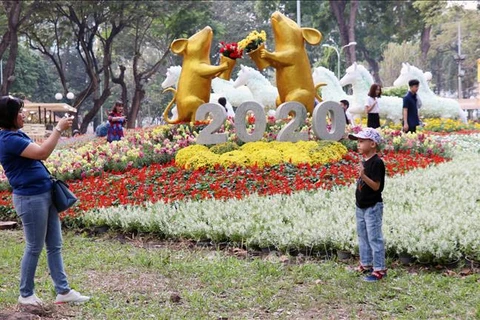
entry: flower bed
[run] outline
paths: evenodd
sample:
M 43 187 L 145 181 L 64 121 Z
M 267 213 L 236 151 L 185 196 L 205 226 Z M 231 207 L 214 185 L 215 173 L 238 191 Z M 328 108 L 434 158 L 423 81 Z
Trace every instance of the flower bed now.
M 269 120 L 263 141 L 243 145 L 237 139 L 230 119 L 221 130 L 229 133 L 229 143 L 212 147 L 191 146 L 201 126 L 184 125 L 129 132 L 122 142 L 108 144 L 100 139 L 74 146 L 64 146 L 58 150 L 47 164 L 56 174 L 72 179 L 69 183 L 80 199 L 79 205 L 64 214 L 66 224 L 107 225 L 116 228 L 158 233 L 168 237 L 186 237 L 196 239 L 228 240 L 255 246 L 275 246 L 281 249 L 292 248 L 338 248 L 356 251 L 353 183 L 357 174 L 356 167 L 361 158 L 355 151 L 357 143 L 347 140 L 340 141 L 349 151 L 340 144 L 315 140 L 294 144 L 273 142 L 282 123 Z M 388 176 L 385 193 L 385 234 L 390 252 L 408 252 L 420 258 L 433 260 L 452 259 L 463 254 L 473 255 L 478 248 L 479 228 L 466 230 L 468 225 L 478 226 L 478 195 L 472 192 L 478 189 L 478 153 L 480 149 L 480 134 L 445 136 L 434 136 L 426 134 L 404 134 L 397 130 L 385 129 L 381 132 L 384 139 L 382 155 L 386 165 Z M 282 158 L 279 162 L 251 160 L 244 166 L 230 166 L 231 162 L 207 162 L 206 166 L 172 162 L 178 150 L 193 151 L 197 148 L 216 156 L 243 149 L 251 153 L 264 150 L 268 146 L 278 144 L 286 154 L 302 153 L 302 145 L 334 149 L 340 154 L 315 163 L 312 159 L 305 161 L 303 156 Z M 9 191 L 0 192 L 0 218 L 14 215 Z M 453 162 L 442 164 L 452 155 L 449 144 L 455 144 L 457 149 Z M 310 132 L 308 124 L 302 130 Z M 249 119 L 251 126 L 255 120 Z
M 356 172 L 356 166 L 360 160 L 359 154 L 350 151 L 341 160 L 328 165 L 312 165 L 306 164 L 297 166 L 289 163 L 263 167 L 253 166 L 248 168 L 236 167 L 220 168 L 202 168 L 194 170 L 180 168 L 173 163 L 163 164 L 156 164 L 138 169 L 133 168 L 124 172 L 102 173 L 98 176 L 88 176 L 81 180 L 69 182 L 70 187 L 79 198 L 79 204 L 62 215 L 74 218 L 86 211 L 96 208 L 123 205 L 141 205 L 145 202 L 169 202 L 189 200 L 241 198 L 253 194 L 265 195 L 286 194 L 302 190 L 330 189 L 337 185 L 347 185 L 355 182 Z M 385 162 L 388 175 L 402 174 L 414 168 L 423 168 L 446 161 L 439 156 L 414 155 L 408 152 L 385 152 L 382 156 Z M 11 208 L 11 197 L 9 191 L 0 192 L 0 207 Z
M 239 199 L 230 196 L 226 199 L 187 200 L 170 203 L 149 203 L 144 206 L 124 206 L 89 210 L 82 218 L 87 225 L 105 225 L 122 230 L 152 232 L 171 238 L 210 239 L 214 241 L 232 241 L 254 247 L 274 246 L 281 250 L 292 248 L 319 250 L 338 248 L 357 251 L 354 211 L 354 185 L 295 192 L 287 195 L 281 194 L 266 196 L 255 194 Z M 476 155 L 466 154 L 446 163 L 426 169 L 417 169 L 404 174 L 387 178 L 385 191 L 384 232 L 389 252 L 402 253 L 407 252 L 422 260 L 443 262 L 476 252 L 480 249 L 480 215 L 478 203 L 478 193 L 480 181 L 474 172 L 480 172 L 480 163 Z
M 306 164 L 316 165 L 319 164 L 325 164 L 341 160 L 348 150 L 345 146 L 337 142 L 323 141 L 318 142 L 314 141 L 300 141 L 295 143 L 289 142 L 269 142 L 259 141 L 245 144 L 236 149 L 232 143 L 227 143 L 234 150 L 226 152 L 222 152 L 222 145 L 216 146 L 210 149 L 205 146 L 199 145 L 193 145 L 180 150 L 175 157 L 175 161 L 177 165 L 197 169 L 203 167 L 208 167 L 212 168 L 220 166 L 227 167 L 233 166 L 246 167 L 256 166 L 261 168 L 268 165 L 277 165 L 283 163 L 291 163 L 295 165 Z
M 424 125 L 417 127 L 417 131 L 422 132 L 432 132 L 444 134 L 454 133 L 454 132 L 466 134 L 473 133 L 480 131 L 480 122 L 476 121 L 469 120 L 465 123 L 458 119 L 440 118 L 426 118 L 422 120 Z M 402 123 L 395 124 L 381 119 L 381 123 L 383 127 L 387 127 L 391 129 L 400 130 L 402 129 Z M 367 118 L 362 118 L 360 124 L 365 127 L 367 123 Z
M 205 127 L 204 123 L 163 126 L 141 130 L 129 130 L 123 140 L 107 144 L 104 139 L 100 138 L 85 142 L 65 144 L 56 149 L 45 163 L 51 172 L 59 178 L 66 180 L 79 179 L 90 176 L 97 176 L 104 171 L 122 171 L 132 168 L 139 168 L 156 163 L 167 163 L 173 160 L 178 150 L 195 143 L 195 139 L 199 131 Z M 384 147 L 389 150 L 409 150 L 414 153 L 431 153 L 443 156 L 449 157 L 449 149 L 436 138 L 429 135 L 405 135 L 400 131 L 386 128 L 381 132 L 385 140 Z M 267 117 L 267 126 L 262 141 L 268 142 L 275 141 L 277 135 L 281 128 L 285 125 L 286 121 L 282 120 L 276 120 L 272 117 Z M 228 141 L 237 144 L 242 145 L 235 133 L 233 121 L 230 117 L 218 131 L 228 133 Z M 299 130 L 308 133 L 310 141 L 318 141 L 311 128 L 311 119 L 307 119 L 306 124 Z M 0 166 L 0 191 L 9 188 Z M 356 150 L 356 142 L 347 140 L 340 141 L 351 150 Z M 255 117 L 247 116 L 248 132 L 254 128 Z M 348 130 L 353 131 L 359 130 L 361 127 L 349 127 Z M 294 155 L 291 160 L 299 162 Z

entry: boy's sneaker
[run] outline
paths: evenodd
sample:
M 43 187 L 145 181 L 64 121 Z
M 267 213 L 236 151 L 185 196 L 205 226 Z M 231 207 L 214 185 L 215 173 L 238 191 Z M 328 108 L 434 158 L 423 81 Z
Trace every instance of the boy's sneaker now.
M 386 271 L 372 271 L 371 274 L 365 277 L 364 276 L 364 281 L 369 282 L 374 282 L 378 281 L 387 276 L 387 275 Z
M 356 273 L 366 275 L 371 273 L 372 271 L 373 273 L 373 267 L 371 266 L 366 266 L 360 265 L 353 269 Z
M 65 295 L 59 294 L 57 296 L 54 304 L 73 303 L 82 303 L 87 301 L 91 298 L 90 297 L 81 295 L 80 293 L 72 289 Z
M 43 301 L 40 299 L 34 294 L 28 297 L 23 297 L 20 295 L 18 299 L 18 303 L 24 305 L 37 305 L 39 306 L 43 304 Z

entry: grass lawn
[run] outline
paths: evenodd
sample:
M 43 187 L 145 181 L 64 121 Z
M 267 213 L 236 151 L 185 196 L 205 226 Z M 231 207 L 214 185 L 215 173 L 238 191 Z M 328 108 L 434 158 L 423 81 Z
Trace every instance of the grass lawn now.
M 348 270 L 348 264 L 336 261 L 274 255 L 255 257 L 240 249 L 228 248 L 223 250 L 203 249 L 186 242 L 171 243 L 156 241 L 144 241 L 140 238 L 124 241 L 108 238 L 91 238 L 67 233 L 64 237 L 64 259 L 71 286 L 84 294 L 92 296 L 92 301 L 82 305 L 58 307 L 51 315 L 42 319 L 217 319 L 379 319 L 480 319 L 480 273 L 465 272 L 461 266 L 454 270 L 414 267 L 402 267 L 391 261 L 388 278 L 380 283 L 364 283 L 359 277 Z M 21 230 L 9 231 L 0 231 L 0 319 L 18 310 L 17 306 L 19 266 L 24 244 Z M 52 302 L 55 295 L 48 272 L 44 251 L 37 270 L 36 294 L 46 302 Z M 357 262 L 352 260 L 349 265 L 353 266 Z

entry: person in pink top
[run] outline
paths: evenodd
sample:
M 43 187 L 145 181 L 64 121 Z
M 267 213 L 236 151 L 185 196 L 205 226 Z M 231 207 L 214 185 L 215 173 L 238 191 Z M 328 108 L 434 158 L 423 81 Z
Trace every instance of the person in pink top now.
M 109 126 L 107 134 L 107 142 L 117 141 L 121 140 L 124 136 L 123 127 L 126 121 L 126 117 L 123 114 L 123 102 L 117 101 L 108 116 Z

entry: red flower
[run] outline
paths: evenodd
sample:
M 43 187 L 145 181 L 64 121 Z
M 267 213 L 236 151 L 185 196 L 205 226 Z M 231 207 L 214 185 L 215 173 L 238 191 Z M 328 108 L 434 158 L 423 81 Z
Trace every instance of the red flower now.
M 239 49 L 238 44 L 236 43 L 226 43 L 222 41 L 221 41 L 219 45 L 220 48 L 219 51 L 222 55 L 228 57 L 232 59 L 242 58 L 243 52 L 243 50 Z
M 358 153 L 350 151 L 340 161 L 325 165 L 317 165 L 303 164 L 296 166 L 289 164 L 260 168 L 256 166 L 246 168 L 236 167 L 224 168 L 218 166 L 214 169 L 187 170 L 176 167 L 174 163 L 162 164 L 155 164 L 139 169 L 132 168 L 123 172 L 105 172 L 97 177 L 86 177 L 81 180 L 69 181 L 70 187 L 80 200 L 78 205 L 62 214 L 62 217 L 74 218 L 79 213 L 95 208 L 125 205 L 143 205 L 146 201 L 155 202 L 161 201 L 167 203 L 189 199 L 194 200 L 199 200 L 207 198 L 224 199 L 240 199 L 254 193 L 262 195 L 284 194 L 288 195 L 299 190 L 330 189 L 336 185 L 347 185 L 354 183 L 358 174 L 356 166 L 361 157 Z M 392 176 L 404 173 L 415 168 L 423 168 L 447 161 L 448 160 L 437 155 L 412 154 L 408 151 L 402 151 L 398 152 L 386 151 L 381 156 L 386 166 L 387 175 Z M 9 210 L 13 210 L 11 195 L 11 191 L 1 191 L 0 196 L 0 207 Z

